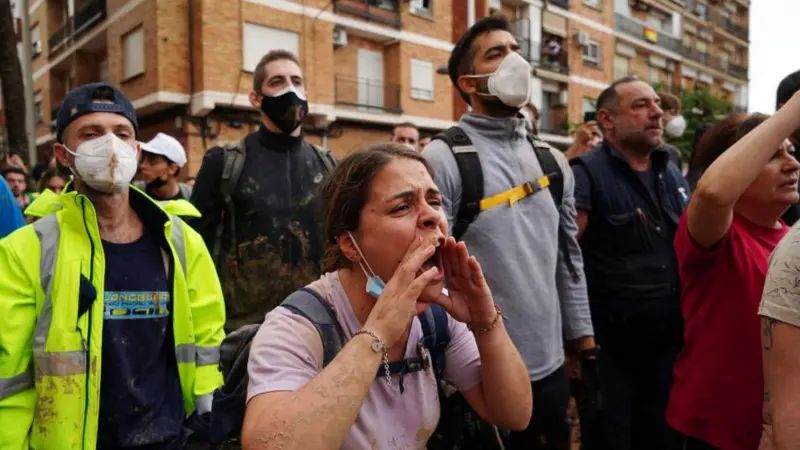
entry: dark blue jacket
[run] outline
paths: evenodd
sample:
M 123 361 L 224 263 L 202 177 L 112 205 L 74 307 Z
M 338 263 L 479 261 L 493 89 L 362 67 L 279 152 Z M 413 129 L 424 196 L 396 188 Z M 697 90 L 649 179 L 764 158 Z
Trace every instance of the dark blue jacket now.
M 673 340 L 676 334 L 682 333 L 681 328 L 678 267 L 673 245 L 673 238 L 681 216 L 689 200 L 689 188 L 678 167 L 669 161 L 668 153 L 661 148 L 651 154 L 653 169 L 656 173 L 655 201 L 640 178 L 623 157 L 605 141 L 601 146 L 573 161 L 573 166 L 581 166 L 586 172 L 590 186 L 589 204 L 582 206 L 576 190 L 576 207 L 588 210 L 588 226 L 580 240 L 593 319 L 598 336 L 613 334 L 624 338 L 661 339 Z

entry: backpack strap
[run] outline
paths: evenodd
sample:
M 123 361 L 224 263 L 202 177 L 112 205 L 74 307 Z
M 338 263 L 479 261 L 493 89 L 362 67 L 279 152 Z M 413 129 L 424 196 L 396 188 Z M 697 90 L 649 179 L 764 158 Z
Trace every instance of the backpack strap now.
M 335 158 L 329 149 L 309 143 L 316 153 L 324 165 L 328 173 L 332 172 L 337 164 L 337 162 Z
M 337 320 L 333 309 L 317 292 L 309 288 L 302 288 L 293 293 L 282 302 L 281 306 L 309 320 L 317 330 L 322 340 L 323 352 L 323 368 L 329 364 L 343 347 L 346 341 L 342 329 Z
M 483 174 L 476 148 L 463 130 L 459 126 L 454 126 L 433 137 L 432 140 L 441 140 L 446 143 L 455 157 L 461 178 L 462 193 L 457 215 L 451 231 L 452 236 L 459 241 L 467 228 L 475 219 L 480 212 L 480 202 L 483 198 L 484 190 Z
M 546 144 L 528 134 L 528 139 L 532 146 L 543 172 L 550 180 L 550 184 L 549 188 L 557 209 L 559 211 L 563 201 L 564 181 L 563 171 L 553 155 L 553 150 Z M 580 276 L 574 265 L 567 247 L 567 242 L 569 237 L 560 219 L 559 218 L 558 239 L 558 247 L 561 252 L 570 275 L 575 281 L 579 280 Z
M 224 214 L 217 227 L 212 252 L 212 258 L 218 268 L 221 267 L 221 252 L 223 244 L 222 239 L 227 226 L 230 231 L 230 237 L 231 245 L 236 245 L 235 228 L 235 215 L 234 204 L 232 198 L 232 194 L 238 183 L 244 166 L 246 153 L 245 139 L 243 139 L 232 145 L 223 146 L 223 168 L 220 185 L 220 190 L 223 201 L 223 210 Z
M 449 331 L 447 311 L 439 305 L 430 305 L 419 317 L 423 333 L 423 342 L 430 353 L 432 366 L 437 379 L 440 380 L 444 371 L 446 363 L 446 350 L 449 345 L 451 337 Z
M 192 188 L 186 184 L 184 183 L 178 183 L 179 189 L 180 194 L 182 198 L 188 201 L 191 197 L 192 193 Z

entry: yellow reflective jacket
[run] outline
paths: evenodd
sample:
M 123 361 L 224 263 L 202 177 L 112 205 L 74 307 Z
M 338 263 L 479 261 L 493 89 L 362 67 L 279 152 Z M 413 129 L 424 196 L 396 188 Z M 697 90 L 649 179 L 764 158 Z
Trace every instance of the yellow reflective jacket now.
M 59 195 L 48 189 L 37 195 L 37 197 L 28 206 L 24 211 L 24 215 L 30 217 L 41 218 L 52 212 L 58 211 L 59 207 L 57 206 Z M 200 211 L 192 204 L 188 200 L 178 199 L 176 200 L 156 201 L 162 208 L 166 212 L 183 218 L 188 217 L 197 218 L 201 217 Z
M 104 279 L 105 261 L 95 210 L 89 198 L 74 191 L 66 191 L 60 195 L 36 206 L 40 212 L 49 213 L 33 224 L 23 227 L 0 241 L 0 422 L 0 449 L 95 449 L 97 439 L 102 357 Z M 225 310 L 221 287 L 210 256 L 201 237 L 178 217 L 169 214 L 151 199 L 132 187 L 129 202 L 147 228 L 166 237 L 162 245 L 166 264 L 174 267 L 171 283 L 173 327 L 176 357 L 185 410 L 209 410 L 213 391 L 224 383 L 218 367 L 220 344 L 224 337 Z M 98 295 L 87 313 L 77 317 L 79 287 L 81 275 L 92 281 Z

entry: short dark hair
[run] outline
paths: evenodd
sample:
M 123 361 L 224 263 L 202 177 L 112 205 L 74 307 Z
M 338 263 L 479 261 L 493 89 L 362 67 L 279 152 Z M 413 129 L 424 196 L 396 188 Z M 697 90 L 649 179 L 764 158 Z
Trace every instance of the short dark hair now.
M 489 32 L 498 30 L 511 32 L 511 28 L 508 19 L 501 15 L 492 15 L 483 18 L 474 23 L 461 37 L 453 48 L 448 61 L 448 73 L 452 83 L 461 96 L 464 101 L 471 105 L 468 95 L 462 91 L 458 85 L 458 77 L 473 72 L 473 64 L 474 54 L 473 43 L 476 38 Z
M 433 177 L 433 171 L 421 154 L 396 143 L 384 142 L 371 145 L 361 151 L 351 154 L 339 162 L 323 184 L 321 192 L 323 224 L 326 241 L 326 248 L 322 271 L 327 272 L 351 266 L 351 262 L 345 257 L 335 239 L 344 232 L 356 230 L 359 226 L 362 210 L 368 198 L 371 183 L 375 176 L 394 159 L 411 159 L 424 165 L 429 174 Z
M 661 109 L 667 111 L 680 111 L 682 106 L 679 98 L 672 94 L 664 92 L 658 94 L 661 104 Z
M 696 146 L 692 163 L 693 167 L 702 173 L 723 153 L 735 143 L 738 139 L 738 134 L 740 126 L 746 121 L 747 115 L 739 113 L 735 113 L 727 116 L 707 130 L 702 136 Z
M 617 87 L 625 84 L 642 81 L 638 77 L 632 76 L 628 76 L 621 78 L 614 81 L 606 88 L 602 91 L 597 100 L 596 105 L 596 110 L 605 109 L 612 109 L 619 106 L 619 94 L 617 91 Z
M 397 125 L 393 128 L 393 132 L 399 128 L 411 128 L 415 130 L 419 131 L 418 127 L 414 124 L 410 122 L 404 122 Z
M 266 78 L 265 66 L 271 62 L 281 60 L 289 60 L 300 66 L 298 58 L 290 51 L 282 49 L 277 49 L 269 52 L 262 57 L 254 69 L 253 76 L 253 90 L 258 93 L 260 93 L 264 82 Z
M 14 166 L 6 166 L 1 169 L 0 168 L 0 173 L 4 178 L 9 174 L 13 173 L 14 174 L 18 174 L 23 176 L 26 177 L 26 182 L 27 180 L 27 173 L 22 169 L 18 167 Z
M 799 70 L 785 77 L 778 85 L 776 99 L 776 108 L 788 102 L 795 92 L 800 91 L 800 70 Z
M 62 178 L 65 182 L 65 183 L 69 181 L 69 177 L 57 168 L 55 167 L 51 167 L 46 170 L 42 176 L 39 182 L 39 192 L 42 192 L 47 189 L 47 185 L 51 179 L 56 178 Z

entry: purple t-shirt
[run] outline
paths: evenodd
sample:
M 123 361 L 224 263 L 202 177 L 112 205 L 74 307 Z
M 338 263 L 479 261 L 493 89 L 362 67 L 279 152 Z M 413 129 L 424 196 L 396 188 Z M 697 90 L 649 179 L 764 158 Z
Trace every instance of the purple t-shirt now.
M 440 415 L 435 377 L 430 369 L 405 375 L 403 395 L 399 390 L 399 375 L 394 375 L 391 387 L 382 379 L 375 380 L 342 448 L 348 450 L 368 448 L 424 448 L 437 425 Z M 270 392 L 298 390 L 322 371 L 322 341 L 314 326 L 305 318 L 279 307 L 268 313 L 252 344 L 248 368 L 249 372 L 248 401 L 256 395 Z M 475 388 L 482 380 L 481 363 L 474 337 L 465 325 L 449 317 L 450 343 L 446 351 L 446 364 L 443 378 L 462 392 Z M 341 284 L 337 272 L 326 274 L 309 286 L 330 303 L 347 340 L 361 327 Z M 414 317 L 405 354 L 406 358 L 417 357 L 416 343 L 422 338 L 422 328 L 418 319 Z

